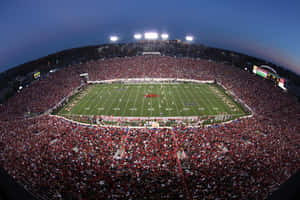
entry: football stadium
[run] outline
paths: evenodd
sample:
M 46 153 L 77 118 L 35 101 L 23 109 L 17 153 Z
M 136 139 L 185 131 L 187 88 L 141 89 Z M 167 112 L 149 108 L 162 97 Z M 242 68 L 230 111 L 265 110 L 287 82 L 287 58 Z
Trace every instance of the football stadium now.
M 37 199 L 266 199 L 293 175 L 298 171 L 300 165 L 299 152 L 299 121 L 300 105 L 297 97 L 289 92 L 287 82 L 276 69 L 245 55 L 178 41 L 166 40 L 162 41 L 144 40 L 136 43 L 102 45 L 66 50 L 23 65 L 18 69 L 24 69 L 27 75 L 22 78 L 14 79 L 17 83 L 16 91 L 0 108 L 0 145 L 1 165 L 17 185 Z M 6 73 L 14 77 L 18 68 L 14 68 Z M 232 56 L 239 57 L 233 62 L 228 62 Z

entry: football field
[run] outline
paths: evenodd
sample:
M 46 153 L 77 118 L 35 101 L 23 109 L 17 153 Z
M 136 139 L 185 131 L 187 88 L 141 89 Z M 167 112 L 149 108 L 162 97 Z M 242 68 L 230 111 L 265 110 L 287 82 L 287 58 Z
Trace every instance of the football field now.
M 167 84 L 99 84 L 89 85 L 83 90 L 71 98 L 69 102 L 59 110 L 58 115 L 66 116 L 71 115 L 82 115 L 97 116 L 101 115 L 112 116 L 137 117 L 159 117 L 192 116 L 214 116 L 223 114 L 230 115 L 234 118 L 245 115 L 247 114 L 239 104 L 219 86 L 215 84 L 197 84 L 189 83 Z

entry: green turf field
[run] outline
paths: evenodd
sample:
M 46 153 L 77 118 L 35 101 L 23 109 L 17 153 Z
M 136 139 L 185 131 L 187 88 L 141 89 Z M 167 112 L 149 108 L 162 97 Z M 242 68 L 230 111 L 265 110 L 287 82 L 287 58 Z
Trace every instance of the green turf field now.
M 58 115 L 66 116 L 71 115 L 82 115 L 133 116 L 142 116 L 147 117 L 151 116 L 160 117 L 185 116 L 204 116 L 224 114 L 232 115 L 233 118 L 245 115 L 247 114 L 239 104 L 233 100 L 231 96 L 227 95 L 221 87 L 215 84 L 203 84 L 181 83 L 179 84 L 100 84 L 90 85 L 70 99 L 69 103 L 59 110 Z M 145 95 L 156 95 L 156 97 L 145 97 Z

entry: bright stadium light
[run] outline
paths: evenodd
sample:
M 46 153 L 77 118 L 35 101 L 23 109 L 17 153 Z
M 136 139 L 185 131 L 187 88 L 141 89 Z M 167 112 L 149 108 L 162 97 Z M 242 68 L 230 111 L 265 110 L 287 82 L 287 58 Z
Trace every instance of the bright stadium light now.
M 110 36 L 110 40 L 111 42 L 115 42 L 119 40 L 118 36 Z
M 144 38 L 150 40 L 154 40 L 158 39 L 158 33 L 154 32 L 148 32 L 144 33 Z
M 161 37 L 163 40 L 167 40 L 169 36 L 168 34 L 164 33 L 162 35 L 161 33 Z
M 143 37 L 142 36 L 141 34 L 134 34 L 134 39 L 139 40 Z
M 185 37 L 186 41 L 193 41 L 194 40 L 193 36 L 187 36 Z

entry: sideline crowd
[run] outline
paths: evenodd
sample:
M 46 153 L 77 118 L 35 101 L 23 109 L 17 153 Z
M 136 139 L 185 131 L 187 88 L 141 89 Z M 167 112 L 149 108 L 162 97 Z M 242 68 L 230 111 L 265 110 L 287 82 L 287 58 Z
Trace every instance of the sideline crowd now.
M 42 198 L 49 199 L 73 198 L 82 199 L 264 199 L 300 168 L 300 106 L 295 97 L 283 92 L 268 81 L 235 67 L 196 59 L 153 56 L 139 56 L 127 58 L 117 58 L 105 60 L 99 60 L 65 68 L 34 83 L 10 99 L 7 104 L 0 106 L 0 165 L 29 191 Z M 64 97 L 80 85 L 79 73 L 89 73 L 89 79 L 94 80 L 147 77 L 164 78 L 182 78 L 202 80 L 217 80 L 253 109 L 255 117 L 233 121 L 228 124 L 198 128 L 173 127 L 172 129 L 134 129 L 88 126 L 81 125 L 50 115 L 43 115 L 26 119 L 23 114 L 29 112 L 40 114 L 57 104 Z

